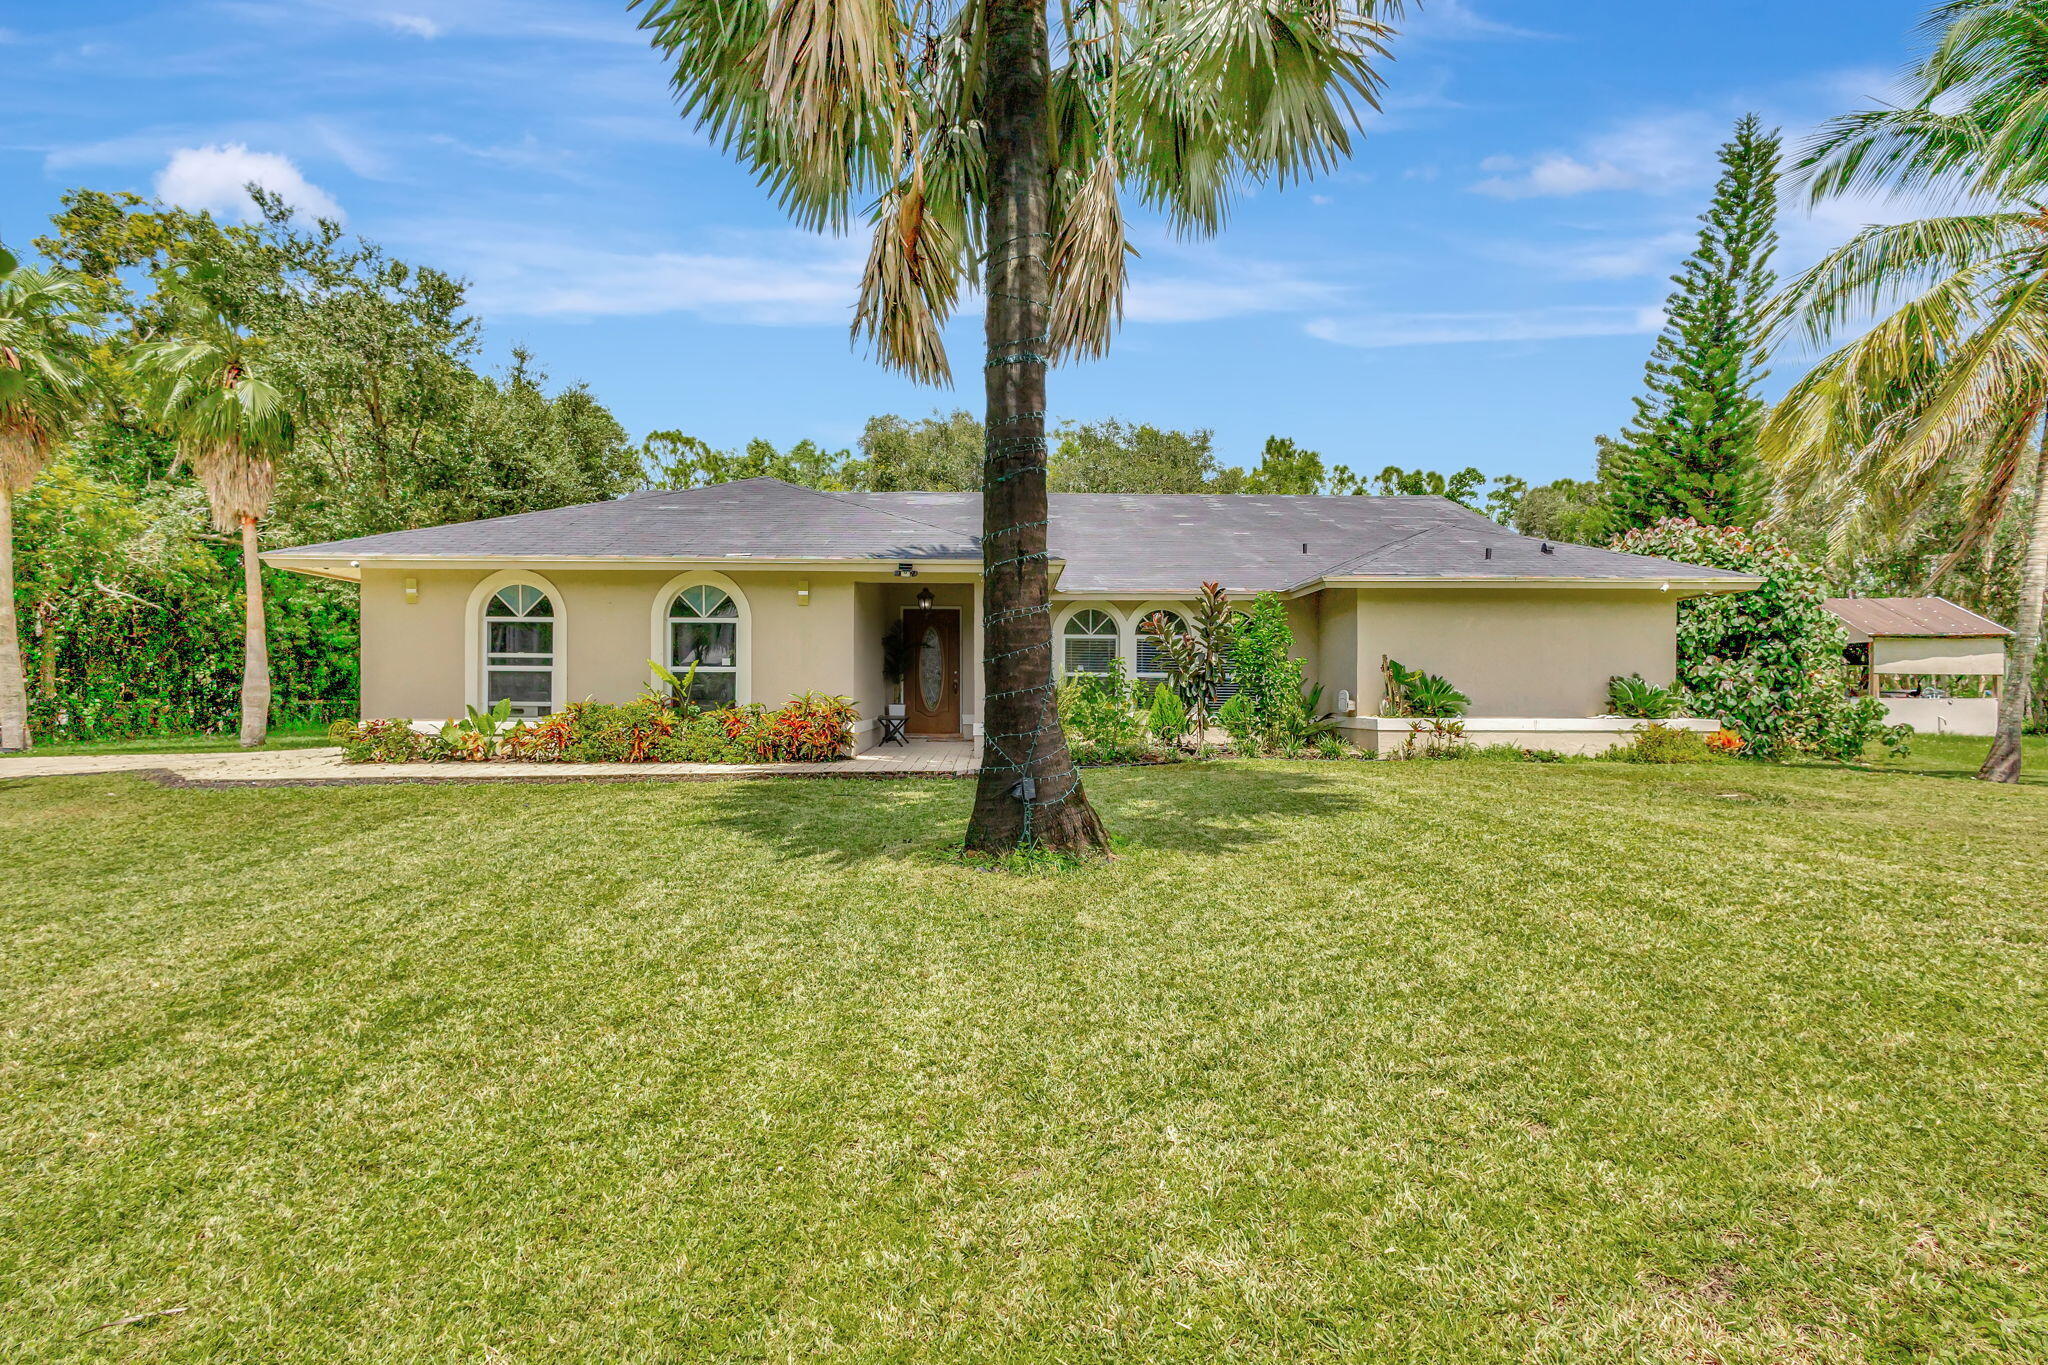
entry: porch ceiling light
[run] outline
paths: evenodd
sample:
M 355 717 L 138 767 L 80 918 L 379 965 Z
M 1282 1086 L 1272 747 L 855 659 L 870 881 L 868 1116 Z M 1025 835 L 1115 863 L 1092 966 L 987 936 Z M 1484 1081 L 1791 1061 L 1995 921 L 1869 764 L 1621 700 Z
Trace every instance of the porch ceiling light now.
M 920 590 L 916 597 L 917 604 L 920 609 L 927 610 L 932 608 L 936 597 L 928 587 Z

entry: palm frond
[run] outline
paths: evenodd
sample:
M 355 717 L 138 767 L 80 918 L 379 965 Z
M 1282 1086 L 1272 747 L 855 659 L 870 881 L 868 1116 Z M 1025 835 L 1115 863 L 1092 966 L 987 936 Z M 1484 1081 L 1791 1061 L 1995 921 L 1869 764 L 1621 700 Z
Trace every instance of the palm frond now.
M 10 493 L 24 490 L 47 466 L 64 434 L 80 419 L 91 400 L 93 330 L 102 324 L 89 282 L 74 272 L 23 267 L 13 255 L 0 248 L 0 486 Z
M 1054 237 L 1049 261 L 1050 281 L 1053 298 L 1050 333 L 1053 356 L 1060 358 L 1103 356 L 1122 317 L 1129 247 L 1119 200 L 1120 179 L 1115 161 L 1106 154 L 1099 159 L 1064 206 Z
M 2012 212 L 1926 219 L 1902 224 L 1869 226 L 1788 283 L 1773 302 L 1767 320 L 1776 332 L 1798 331 L 1810 344 L 1823 344 L 1844 325 L 1925 289 L 1931 298 L 1950 298 L 2002 276 L 2019 262 L 2019 254 L 2040 249 L 2040 219 L 2035 212 Z
M 950 383 L 951 373 L 941 334 L 958 298 L 963 262 L 957 210 L 950 214 L 928 197 L 925 181 L 920 176 L 879 202 L 874 218 L 873 236 L 859 291 L 853 330 L 868 337 L 881 361 L 925 383 Z

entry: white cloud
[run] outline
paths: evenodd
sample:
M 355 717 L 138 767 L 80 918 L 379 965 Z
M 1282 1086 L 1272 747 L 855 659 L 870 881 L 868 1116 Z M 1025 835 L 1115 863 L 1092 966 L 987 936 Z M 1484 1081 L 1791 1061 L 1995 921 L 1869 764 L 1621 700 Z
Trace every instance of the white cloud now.
M 1447 40 L 1502 39 L 1545 39 L 1555 35 L 1525 28 L 1481 15 L 1463 0 L 1430 0 L 1413 21 L 1401 29 L 1402 34 L 1417 38 Z
M 1587 139 L 1583 146 L 1573 151 L 1553 149 L 1532 157 L 1497 155 L 1484 159 L 1478 168 L 1489 176 L 1468 186 L 1474 192 L 1501 198 L 1564 197 L 1605 190 L 1640 190 L 1657 194 L 1693 187 L 1712 177 L 1718 145 L 1728 136 L 1725 122 L 1698 111 L 1637 117 Z
M 441 24 L 424 15 L 396 12 L 386 12 L 376 16 L 379 22 L 399 32 L 411 34 L 424 39 L 438 38 L 443 31 Z
M 245 186 L 254 183 L 284 199 L 304 216 L 342 219 L 345 215 L 337 202 L 324 190 L 308 181 L 290 158 L 274 153 L 252 151 L 241 142 L 176 149 L 154 183 L 158 198 L 189 209 L 206 209 L 222 216 L 249 220 L 257 213 Z
M 1490 342 L 1518 342 L 1655 333 L 1664 323 L 1660 307 L 1559 306 L 1513 311 L 1398 313 L 1314 318 L 1304 329 L 1309 335 L 1334 344 L 1367 349 Z
M 1208 261 L 1200 272 L 1160 277 L 1147 274 L 1142 264 L 1134 268 L 1126 297 L 1126 319 L 1135 323 L 1173 323 L 1204 322 L 1263 313 L 1294 312 L 1329 306 L 1342 290 L 1329 283 L 1303 278 L 1286 268 L 1265 263 L 1220 260 Z

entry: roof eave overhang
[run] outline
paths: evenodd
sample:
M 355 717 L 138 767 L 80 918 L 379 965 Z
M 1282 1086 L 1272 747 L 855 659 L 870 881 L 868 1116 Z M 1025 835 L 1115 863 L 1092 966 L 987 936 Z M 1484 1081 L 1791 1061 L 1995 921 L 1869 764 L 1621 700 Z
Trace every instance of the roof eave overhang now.
M 1298 596 L 1329 587 L 1390 587 L 1440 589 L 1495 588 L 1525 590 L 1610 590 L 1677 593 L 1686 596 L 1749 591 L 1761 585 L 1762 578 L 1752 575 L 1704 578 L 1676 576 L 1660 578 L 1621 578 L 1586 576 L 1523 576 L 1501 575 L 1470 576 L 1332 575 L 1312 580 L 1291 591 L 1290 595 Z
M 925 558 L 837 558 L 708 556 L 449 555 L 358 554 L 354 555 L 303 555 L 288 551 L 271 551 L 260 557 L 270 567 L 310 576 L 358 583 L 364 568 L 399 570 L 494 570 L 529 566 L 595 570 L 672 569 L 739 569 L 769 571 L 880 573 L 893 576 L 897 564 L 909 564 L 919 573 L 981 573 L 983 559 Z

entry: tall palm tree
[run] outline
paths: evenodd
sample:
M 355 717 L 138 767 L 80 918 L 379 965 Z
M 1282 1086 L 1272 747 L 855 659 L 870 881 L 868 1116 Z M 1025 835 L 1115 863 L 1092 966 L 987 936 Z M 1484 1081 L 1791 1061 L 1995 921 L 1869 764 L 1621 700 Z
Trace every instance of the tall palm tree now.
M 941 330 L 980 268 L 985 317 L 983 766 L 966 844 L 993 853 L 1028 844 L 1072 850 L 1102 847 L 1106 839 L 1072 762 L 1055 711 L 1047 568 L 1046 367 L 1058 359 L 1102 354 L 1120 317 L 1129 254 L 1122 198 L 1131 193 L 1186 234 L 1215 233 L 1234 194 L 1249 182 L 1284 183 L 1330 165 L 1348 152 L 1357 103 L 1375 104 L 1387 27 L 1403 0 L 1064 0 L 1051 14 L 1042 0 L 634 0 L 685 112 L 725 144 L 804 227 L 841 230 L 860 209 L 873 234 L 853 322 L 885 363 L 928 383 L 950 379 Z
M 13 499 L 37 478 L 84 413 L 90 397 L 90 331 L 100 323 L 85 279 L 65 270 L 41 270 L 21 265 L 16 257 L 0 247 L 0 752 L 30 748 L 26 688 L 19 640 L 14 568 Z
M 240 533 L 245 600 L 245 656 L 239 741 L 246 748 L 265 742 L 271 693 L 257 528 L 272 504 L 279 460 L 288 454 L 295 436 L 298 396 L 272 361 L 263 338 L 250 335 L 209 287 L 211 278 L 203 268 L 191 267 L 164 275 L 165 334 L 136 348 L 131 363 L 143 384 L 152 414 L 174 433 L 179 449 L 207 496 L 217 531 Z
M 1779 472 L 1790 506 L 1820 498 L 1838 509 L 1837 536 L 1885 534 L 1911 521 L 1948 482 L 1960 475 L 1973 490 L 1967 531 L 1936 576 L 1992 533 L 2031 466 L 2034 498 L 2017 615 L 1993 745 L 1978 776 L 2015 782 L 2021 769 L 2020 739 L 2048 589 L 2048 140 L 2048 0 L 1954 0 L 1929 15 L 1934 50 L 1911 74 L 1911 103 L 1843 116 L 1825 127 L 1799 163 L 1815 201 L 1869 189 L 1899 191 L 1946 203 L 1954 213 L 1899 225 L 1869 227 L 1788 285 L 1778 301 L 1782 325 L 1820 346 L 1853 327 L 1864 331 L 1824 359 L 1776 405 L 1760 445 Z

